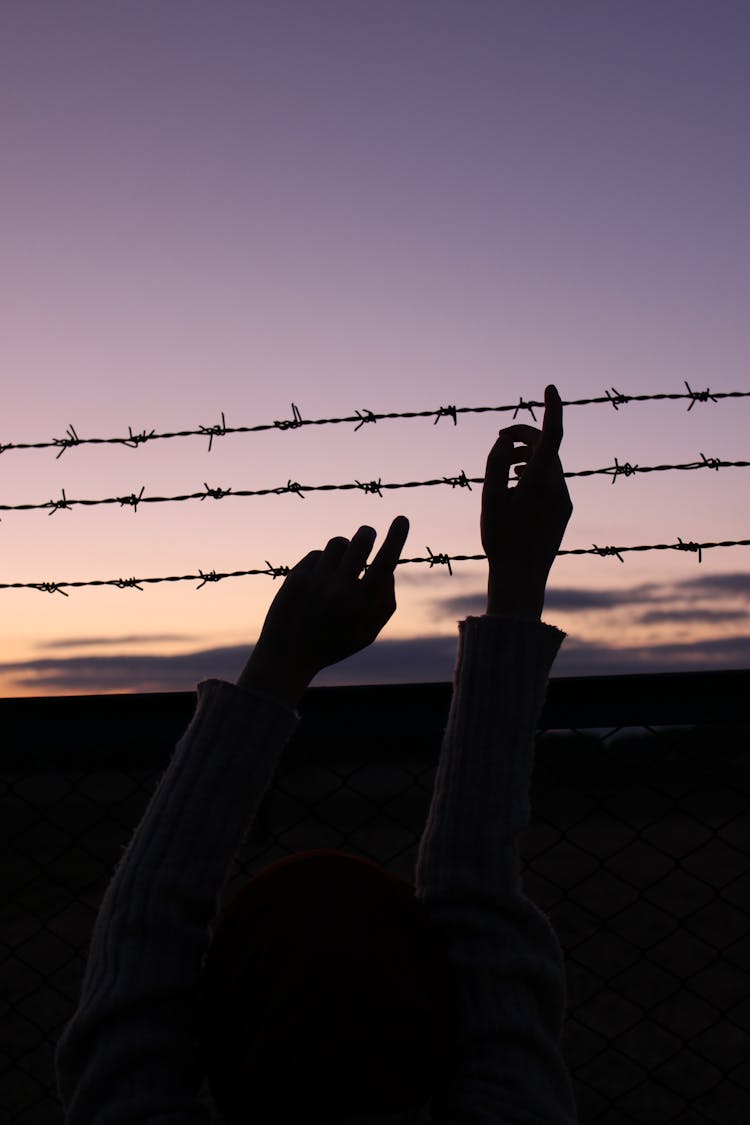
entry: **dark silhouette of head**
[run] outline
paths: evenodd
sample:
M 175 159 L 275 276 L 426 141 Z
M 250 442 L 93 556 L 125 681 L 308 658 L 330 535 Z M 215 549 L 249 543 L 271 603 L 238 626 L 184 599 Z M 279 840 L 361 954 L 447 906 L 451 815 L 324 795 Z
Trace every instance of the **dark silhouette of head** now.
M 445 947 L 412 887 L 373 862 L 326 849 L 284 858 L 257 874 L 219 916 L 196 997 L 197 1035 L 213 1100 L 229 1125 L 259 1121 L 333 1124 L 355 1114 L 393 1114 L 419 1110 L 439 1092 L 455 1059 L 454 1050 L 457 1021 L 457 991 Z

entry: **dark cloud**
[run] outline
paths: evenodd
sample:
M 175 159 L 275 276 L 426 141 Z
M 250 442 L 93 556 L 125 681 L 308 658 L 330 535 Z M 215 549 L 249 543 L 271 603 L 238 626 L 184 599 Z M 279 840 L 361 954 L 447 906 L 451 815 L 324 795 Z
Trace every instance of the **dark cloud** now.
M 717 623 L 723 621 L 747 619 L 748 615 L 747 611 L 742 609 L 695 608 L 689 607 L 652 609 L 636 615 L 635 620 L 642 624 L 652 624 L 666 622 L 670 623 L 701 622 Z
M 593 589 L 569 587 L 551 587 L 546 590 L 545 611 L 581 612 L 596 609 L 613 609 L 630 606 L 661 604 L 652 617 L 638 617 L 640 621 L 687 620 L 691 617 L 683 605 L 673 612 L 665 608 L 677 597 L 688 595 L 698 600 L 703 596 L 707 598 L 725 599 L 741 597 L 750 602 L 750 573 L 735 572 L 727 574 L 704 574 L 677 582 L 649 583 L 622 588 Z M 481 588 L 475 592 L 433 600 L 435 610 L 455 618 L 484 613 L 486 608 L 486 588 Z M 742 615 L 731 610 L 713 611 L 706 617 L 706 611 L 702 608 L 692 612 L 692 620 L 732 620 Z
M 98 655 L 36 659 L 26 662 L 0 665 L 0 669 L 18 685 L 42 695 L 52 692 L 76 694 L 128 691 L 190 691 L 205 678 L 236 679 L 250 650 L 244 645 L 173 655 Z M 600 642 L 583 641 L 568 635 L 552 668 L 555 676 L 575 676 L 730 669 L 750 667 L 750 635 L 702 641 L 619 648 Z M 314 682 L 321 686 L 369 683 L 445 682 L 452 678 L 457 646 L 457 635 L 399 640 L 381 640 L 355 656 L 322 672 Z
M 545 597 L 545 611 L 565 610 L 570 612 L 583 611 L 591 609 L 610 609 L 629 604 L 651 601 L 655 588 L 651 585 L 643 585 L 624 590 L 572 588 L 548 588 Z M 486 607 L 486 588 L 473 593 L 445 599 L 436 599 L 433 604 L 442 612 L 457 618 L 485 613 Z
M 561 676 L 614 675 L 644 673 L 726 670 L 747 668 L 750 664 L 750 634 L 734 637 L 666 644 L 655 644 L 618 648 L 610 647 L 603 643 L 581 641 L 569 636 L 564 643 L 555 661 L 553 674 Z
M 696 590 L 707 595 L 714 594 L 722 596 L 741 596 L 746 600 L 750 600 L 750 572 L 735 572 L 724 574 L 711 574 L 701 575 L 679 582 L 679 588 Z
M 451 618 L 462 619 L 467 616 L 478 616 L 486 612 L 487 589 L 476 593 L 461 595 L 444 599 L 435 599 L 432 603 L 441 615 L 444 614 Z
M 251 646 L 233 646 L 172 655 L 130 654 L 40 658 L 24 662 L 0 664 L 0 672 L 9 674 L 18 687 L 31 688 L 41 694 L 51 691 L 75 693 L 123 691 L 191 691 L 201 679 L 212 678 L 236 680 L 251 650 Z M 456 648 L 456 637 L 427 637 L 400 641 L 383 640 L 343 662 L 323 671 L 315 681 L 322 686 L 340 684 L 444 681 L 451 678 Z
M 191 691 L 199 680 L 209 678 L 236 679 L 250 650 L 245 645 L 172 655 L 130 654 L 82 656 L 34 659 L 23 663 L 0 664 L 0 672 L 9 673 L 19 687 L 36 689 L 40 695 L 49 690 L 77 693 L 123 691 Z
M 549 610 L 563 609 L 570 611 L 586 610 L 593 608 L 613 608 L 622 602 L 616 591 L 612 590 L 591 590 L 575 588 L 547 589 L 545 596 L 545 608 Z
M 381 640 L 354 656 L 322 672 L 316 679 L 317 684 L 330 686 L 363 683 L 442 682 L 452 679 L 457 647 L 457 633 L 452 635 L 439 637 L 431 636 L 401 640 Z
M 92 637 L 64 638 L 41 643 L 37 647 L 42 650 L 51 650 L 94 647 L 114 647 L 120 645 L 159 643 L 184 643 L 193 639 L 192 635 L 182 634 L 172 634 L 150 635 L 134 634 L 132 635 Z

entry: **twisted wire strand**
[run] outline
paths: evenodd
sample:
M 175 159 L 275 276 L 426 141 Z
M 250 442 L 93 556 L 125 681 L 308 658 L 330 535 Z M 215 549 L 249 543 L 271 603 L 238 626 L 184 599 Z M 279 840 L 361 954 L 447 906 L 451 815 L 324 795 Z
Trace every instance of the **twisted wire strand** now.
M 131 588 L 141 590 L 145 585 L 169 582 L 199 581 L 198 589 L 226 578 L 265 575 L 273 578 L 286 576 L 291 569 L 287 566 L 274 566 L 266 560 L 266 568 L 223 572 L 210 571 L 184 575 L 160 577 L 103 579 L 79 581 L 60 581 L 0 583 L 0 589 L 30 589 L 67 596 L 66 589 L 71 588 L 111 586 L 120 589 Z M 596 555 L 600 557 L 617 557 L 622 564 L 624 553 L 663 550 L 689 551 L 698 555 L 698 563 L 702 562 L 702 550 L 750 545 L 750 539 L 742 540 L 698 543 L 678 537 L 677 543 L 627 546 L 599 546 L 594 544 L 591 548 L 577 548 L 558 551 L 557 556 Z M 430 568 L 445 565 L 452 577 L 452 562 L 481 561 L 487 558 L 485 554 L 465 555 L 449 555 L 445 553 L 435 553 L 427 546 L 428 556 L 399 559 L 397 565 L 428 564 Z
M 298 406 L 292 402 L 292 418 L 249 426 L 228 426 L 223 411 L 220 422 L 208 425 L 201 425 L 196 429 L 162 432 L 142 430 L 134 432 L 130 425 L 127 436 L 99 437 L 80 437 L 72 423 L 68 428 L 64 437 L 32 442 L 0 442 L 0 454 L 13 450 L 58 448 L 57 459 L 69 449 L 85 445 L 120 445 L 135 449 L 151 441 L 183 438 L 197 436 L 208 437 L 208 452 L 212 450 L 214 439 L 228 434 L 261 432 L 274 429 L 284 431 L 314 426 L 355 423 L 355 432 L 367 425 L 383 420 L 425 418 L 432 417 L 435 425 L 443 418 L 450 418 L 456 426 L 458 414 L 513 411 L 513 419 L 522 410 L 528 411 L 536 422 L 535 408 L 543 409 L 545 403 L 533 400 L 526 401 L 519 395 L 519 402 L 496 406 L 460 407 L 453 405 L 441 406 L 434 410 L 377 413 L 368 409 L 356 410 L 354 414 L 339 417 L 311 419 L 303 418 Z M 627 403 L 664 400 L 689 400 L 688 412 L 698 403 L 718 402 L 725 399 L 750 397 L 750 391 L 713 392 L 709 389 L 694 391 L 685 380 L 686 392 L 629 395 L 610 387 L 603 396 L 563 401 L 562 406 L 584 406 L 609 403 L 616 411 Z
M 127 495 L 94 499 L 75 499 L 66 497 L 65 490 L 61 489 L 61 498 L 38 503 L 0 504 L 0 511 L 46 510 L 52 516 L 56 511 L 81 506 L 118 505 L 122 508 L 131 507 L 135 512 L 140 504 L 174 503 L 208 499 L 221 500 L 228 496 L 241 497 L 294 494 L 303 499 L 306 492 L 359 490 L 382 497 L 383 491 L 440 486 L 471 488 L 472 484 L 484 484 L 484 478 L 468 478 L 462 469 L 457 475 L 419 481 L 397 482 L 385 482 L 381 479 L 363 482 L 358 481 L 335 484 L 307 485 L 289 480 L 285 486 L 260 489 L 239 489 L 214 487 L 205 482 L 203 491 L 171 496 L 144 496 L 145 486 L 137 493 L 133 492 Z M 725 461 L 718 458 L 708 458 L 701 452 L 702 460 L 688 463 L 647 466 L 633 465 L 627 461 L 621 465 L 616 457 L 613 465 L 601 468 L 564 472 L 565 478 L 586 477 L 601 475 L 611 476 L 613 485 L 620 476 L 629 477 L 639 474 L 672 471 L 692 471 L 700 469 L 741 468 L 750 467 L 750 461 Z

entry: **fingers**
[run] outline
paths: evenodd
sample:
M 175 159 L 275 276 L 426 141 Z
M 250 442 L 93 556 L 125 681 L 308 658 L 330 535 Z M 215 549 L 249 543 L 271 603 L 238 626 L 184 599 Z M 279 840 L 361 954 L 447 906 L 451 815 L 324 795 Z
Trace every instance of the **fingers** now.
M 323 551 L 311 551 L 297 564 L 292 573 L 299 574 L 313 569 L 320 575 L 333 572 L 343 577 L 357 579 L 364 568 L 377 536 L 375 529 L 367 525 L 361 525 L 350 541 L 342 536 L 331 537 Z M 409 521 L 405 516 L 399 516 L 394 519 L 378 553 L 367 571 L 368 584 L 376 583 L 395 569 L 409 531 Z
M 535 427 L 521 423 L 517 423 L 503 429 L 499 433 L 500 438 L 510 438 L 515 442 L 529 442 L 536 445 L 542 435 L 542 431 Z
M 540 436 L 539 432 L 531 427 L 519 424 L 500 431 L 500 435 L 490 451 L 487 459 L 482 497 L 483 503 L 491 504 L 502 497 L 507 489 L 510 466 L 521 461 L 528 461 L 533 448 L 530 444 L 515 448 L 514 441 L 524 441 L 529 442 L 538 440 Z
M 295 565 L 289 572 L 289 576 L 302 574 L 314 568 L 322 556 L 322 551 L 318 550 L 311 550 L 300 560 Z
M 349 540 L 344 537 L 336 536 L 329 540 L 319 559 L 319 564 L 317 569 L 321 572 L 337 568 L 349 545 Z
M 341 572 L 353 578 L 358 578 L 363 569 L 374 544 L 377 534 L 374 528 L 363 524 L 357 531 L 348 544 L 340 560 L 339 567 Z
M 393 520 L 385 539 L 362 581 L 367 586 L 377 585 L 385 578 L 392 576 L 407 538 L 409 530 L 409 520 L 404 516 L 400 515 Z
M 515 475 L 519 482 L 523 479 L 525 491 L 531 488 L 548 476 L 552 469 L 560 469 L 558 454 L 563 434 L 562 413 L 562 403 L 556 387 L 552 383 L 545 388 L 545 411 L 542 430 L 524 423 L 516 423 L 501 430 L 497 441 L 490 451 L 487 461 L 482 499 L 488 505 L 501 501 L 508 488 L 510 465 L 516 465 Z

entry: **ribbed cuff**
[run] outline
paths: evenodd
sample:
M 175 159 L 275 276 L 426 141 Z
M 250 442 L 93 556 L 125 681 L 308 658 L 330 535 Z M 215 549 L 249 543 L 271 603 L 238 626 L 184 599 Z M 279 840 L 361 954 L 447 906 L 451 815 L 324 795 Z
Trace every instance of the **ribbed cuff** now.
M 534 756 L 534 732 L 544 699 L 551 664 L 566 634 L 544 623 L 485 616 L 470 617 L 459 623 L 459 639 L 453 696 L 436 775 L 431 809 L 420 849 L 421 876 L 432 890 L 443 881 L 446 872 L 456 872 L 463 888 L 473 887 L 477 893 L 512 889 L 518 884 L 517 837 L 530 818 L 529 788 Z

